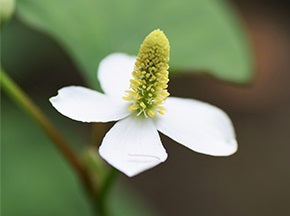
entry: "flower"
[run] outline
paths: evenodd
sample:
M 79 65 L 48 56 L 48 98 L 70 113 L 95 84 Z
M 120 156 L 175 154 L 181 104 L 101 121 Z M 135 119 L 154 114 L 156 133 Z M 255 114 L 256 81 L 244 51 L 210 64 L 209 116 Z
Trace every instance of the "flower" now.
M 101 61 L 98 71 L 98 79 L 105 94 L 79 86 L 71 86 L 60 89 L 57 96 L 50 98 L 52 105 L 62 114 L 74 120 L 85 122 L 101 122 L 118 121 L 106 134 L 99 149 L 100 156 L 114 167 L 131 177 L 155 166 L 167 159 L 167 154 L 161 142 L 158 131 L 190 149 L 200 153 L 215 156 L 227 156 L 233 154 L 237 149 L 237 143 L 234 130 L 230 119 L 223 111 L 216 107 L 198 100 L 169 97 L 167 89 L 168 77 L 169 43 L 164 33 L 158 29 L 150 33 L 145 39 L 140 48 L 137 58 L 132 56 L 120 53 L 111 54 Z

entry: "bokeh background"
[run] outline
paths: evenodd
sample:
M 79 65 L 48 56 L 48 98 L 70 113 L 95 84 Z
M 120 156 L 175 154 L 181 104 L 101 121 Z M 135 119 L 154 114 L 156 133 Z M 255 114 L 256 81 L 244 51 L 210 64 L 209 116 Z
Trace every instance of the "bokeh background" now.
M 239 85 L 196 73 L 173 77 L 170 82 L 169 89 L 171 95 L 198 99 L 212 103 L 222 108 L 231 116 L 236 129 L 239 146 L 238 152 L 231 157 L 217 158 L 199 154 L 182 147 L 165 136 L 161 137 L 169 155 L 167 162 L 134 178 L 121 175 L 111 197 L 115 211 L 128 215 L 163 215 L 174 216 L 178 215 L 219 216 L 257 216 L 290 215 L 290 73 L 290 46 L 289 5 L 287 1 L 233 0 L 231 2 L 243 19 L 252 47 L 255 59 L 255 76 L 250 84 Z M 25 115 L 3 94 L 1 94 L 1 119 L 2 123 L 1 134 L 1 196 L 2 204 L 1 211 L 4 216 L 29 215 L 92 215 L 92 211 L 78 181 L 66 163 L 34 122 Z M 3 65 L 20 86 L 47 112 L 74 145 L 74 149 L 81 150 L 92 138 L 89 126 L 65 118 L 56 113 L 46 100 L 61 87 L 72 84 L 85 85 L 85 82 L 72 60 L 56 42 L 45 34 L 37 31 L 26 25 L 19 18 L 14 17 L 10 24 L 6 26 L 1 34 L 1 48 Z

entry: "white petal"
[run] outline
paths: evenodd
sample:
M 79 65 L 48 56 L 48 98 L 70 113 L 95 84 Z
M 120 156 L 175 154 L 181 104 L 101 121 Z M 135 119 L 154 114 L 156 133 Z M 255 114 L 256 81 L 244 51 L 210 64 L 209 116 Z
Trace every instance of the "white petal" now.
M 130 56 L 126 54 L 120 53 L 115 53 L 108 56 L 101 61 L 99 66 L 98 73 L 98 78 L 100 82 L 102 88 L 105 93 L 110 96 L 118 98 L 120 101 L 125 94 L 125 90 L 129 90 L 130 81 L 134 67 L 134 65 L 136 58 L 135 56 Z
M 53 97 L 49 99 L 52 105 L 62 114 L 74 120 L 85 122 L 102 122 L 115 121 L 123 118 L 129 115 L 128 109 L 128 105 L 124 102 L 125 103 L 117 103 L 113 101 L 107 96 L 96 91 L 88 89 L 83 87 L 75 86 L 71 86 L 62 88 L 58 91 L 58 95 Z
M 190 99 L 186 99 L 170 97 L 167 100 L 165 105 L 166 109 L 165 114 L 156 120 L 156 126 L 158 130 L 179 143 L 197 152 L 215 156 L 225 156 L 233 154 L 237 149 L 237 143 L 233 126 L 228 116 L 223 111 L 216 107 L 206 103 Z
M 102 144 L 99 149 L 100 155 L 110 164 L 122 172 L 131 177 L 137 174 L 153 167 L 166 160 L 167 154 L 161 143 L 159 135 L 155 126 L 151 119 L 141 119 L 130 117 L 128 117 L 116 123 L 113 127 L 106 135 L 103 140 Z

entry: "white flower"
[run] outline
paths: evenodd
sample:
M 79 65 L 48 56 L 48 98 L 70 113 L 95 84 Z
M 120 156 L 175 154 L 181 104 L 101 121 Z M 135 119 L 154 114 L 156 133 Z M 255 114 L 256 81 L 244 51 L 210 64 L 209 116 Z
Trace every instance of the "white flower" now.
M 172 97 L 167 97 L 166 85 L 154 99 L 156 101 L 161 94 L 163 98 L 155 107 L 155 103 L 150 109 L 140 102 L 135 101 L 141 97 L 135 95 L 134 88 L 143 92 L 142 88 L 136 87 L 133 83 L 140 82 L 136 78 L 136 68 L 139 62 L 142 66 L 142 45 L 134 68 L 135 57 L 120 53 L 111 54 L 101 61 L 98 71 L 98 78 L 102 87 L 104 94 L 83 87 L 75 86 L 65 87 L 59 90 L 57 96 L 50 98 L 52 105 L 62 114 L 74 120 L 85 122 L 103 122 L 118 121 L 109 131 L 105 136 L 99 149 L 100 155 L 110 164 L 122 172 L 131 177 L 153 167 L 166 160 L 167 154 L 161 142 L 158 132 L 159 131 L 181 144 L 194 151 L 205 154 L 215 156 L 227 156 L 233 154 L 237 149 L 237 142 L 235 138 L 235 133 L 231 122 L 229 118 L 223 111 L 216 107 L 206 103 L 191 99 L 187 99 Z M 147 91 L 145 100 L 151 100 Z M 132 70 L 135 73 L 130 85 L 130 78 L 132 78 Z M 144 88 L 147 89 L 148 85 Z

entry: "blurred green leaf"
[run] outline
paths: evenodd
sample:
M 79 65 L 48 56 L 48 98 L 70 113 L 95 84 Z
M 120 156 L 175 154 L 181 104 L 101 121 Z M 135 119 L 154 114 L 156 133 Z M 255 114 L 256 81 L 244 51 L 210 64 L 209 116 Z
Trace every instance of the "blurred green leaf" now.
M 0 215 L 10 216 L 14 216 L 18 215 L 25 216 L 39 215 L 44 216 L 58 215 L 67 216 L 90 216 L 94 215 L 92 209 L 83 189 L 73 171 L 37 125 L 22 112 L 15 107 L 2 100 L 1 103 L 2 124 L 1 131 L 1 210 Z M 153 215 L 139 199 L 122 185 L 117 184 L 110 195 L 110 210 L 113 216 Z M 70 138 L 76 140 L 80 140 L 77 134 L 70 133 Z
M 99 62 L 103 57 L 112 52 L 124 52 L 136 55 L 139 47 L 145 36 L 154 29 L 159 28 L 165 31 L 171 43 L 171 71 L 182 71 L 199 70 L 207 72 L 219 78 L 240 83 L 249 81 L 251 77 L 251 59 L 248 44 L 241 25 L 237 16 L 233 10 L 225 1 L 197 0 L 164 1 L 148 0 L 144 1 L 128 0 L 51 0 L 18 0 L 17 5 L 18 13 L 23 20 L 41 30 L 51 35 L 62 44 L 73 57 L 85 74 L 88 81 L 98 88 L 95 74 Z
M 13 14 L 13 13 L 15 9 L 15 1 L 13 0 L 0 0 L 0 6 L 1 4 L 0 11 L 0 25 L 2 25 L 10 19 Z
M 1 51 L 4 55 L 1 55 L 1 59 L 2 67 L 11 74 L 14 78 L 21 79 L 25 78 L 25 74 L 28 70 L 29 76 L 33 76 L 33 71 L 41 71 L 41 67 L 45 65 L 50 68 L 57 67 L 55 66 L 58 59 L 63 58 L 61 54 L 58 52 L 56 44 L 47 37 L 46 35 L 40 34 L 33 29 L 29 28 L 22 23 L 15 19 L 9 20 L 9 24 L 3 26 L 3 29 L 1 29 Z

